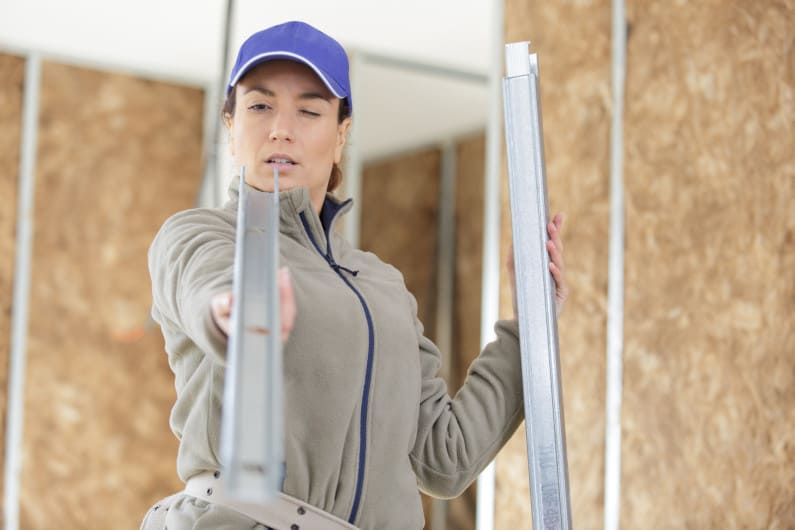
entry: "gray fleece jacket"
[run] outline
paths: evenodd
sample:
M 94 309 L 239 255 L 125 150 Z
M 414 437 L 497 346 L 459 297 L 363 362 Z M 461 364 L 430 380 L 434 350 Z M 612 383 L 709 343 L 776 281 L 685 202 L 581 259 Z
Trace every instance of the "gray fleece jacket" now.
M 495 325 L 497 340 L 487 346 L 472 364 L 465 383 L 452 399 L 438 374 L 441 353 L 423 334 L 423 327 L 416 317 L 416 302 L 406 288 L 401 273 L 372 254 L 355 248 L 333 230 L 335 222 L 351 205 L 327 196 L 320 217 L 313 211 L 305 188 L 281 193 L 281 260 L 290 270 L 297 307 L 295 326 L 284 348 L 286 492 L 365 529 L 422 529 L 424 521 L 418 488 L 439 498 L 459 495 L 498 452 L 523 419 L 523 412 L 517 323 L 503 320 Z M 178 394 L 169 422 L 180 442 L 177 466 L 182 481 L 204 470 L 217 470 L 226 340 L 212 320 L 209 301 L 217 293 L 231 291 L 239 178 L 230 186 L 230 200 L 220 209 L 192 209 L 175 214 L 165 222 L 149 249 L 149 263 L 153 293 L 153 317 L 161 327 Z

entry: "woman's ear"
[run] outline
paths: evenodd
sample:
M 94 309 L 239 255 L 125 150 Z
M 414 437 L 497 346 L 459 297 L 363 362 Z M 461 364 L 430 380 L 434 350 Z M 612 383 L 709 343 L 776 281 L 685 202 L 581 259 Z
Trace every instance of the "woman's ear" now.
M 229 147 L 228 146 L 230 156 L 235 157 L 234 127 L 234 119 L 230 114 L 225 114 L 223 119 L 228 131 L 229 137 L 228 141 Z
M 347 139 L 349 129 L 351 125 L 351 117 L 346 117 L 342 122 L 338 124 L 337 137 L 337 144 L 335 150 L 335 161 L 338 165 L 342 159 L 343 150 Z

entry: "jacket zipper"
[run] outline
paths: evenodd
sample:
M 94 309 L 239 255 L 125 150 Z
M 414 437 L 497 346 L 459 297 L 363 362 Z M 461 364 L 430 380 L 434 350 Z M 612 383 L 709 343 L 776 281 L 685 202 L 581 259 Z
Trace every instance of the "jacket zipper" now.
M 364 312 L 368 328 L 368 350 L 360 419 L 360 443 L 357 478 L 354 500 L 348 520 L 349 524 L 353 524 L 358 514 L 362 493 L 366 452 L 367 418 L 374 352 L 374 327 L 370 310 L 363 296 L 357 288 L 341 272 L 345 271 L 356 277 L 359 271 L 353 271 L 337 264 L 332 256 L 330 236 L 326 234 L 327 251 L 325 255 L 315 240 L 304 213 L 302 211 L 299 215 L 305 230 L 311 242 L 317 251 L 348 287 L 352 290 L 359 300 Z

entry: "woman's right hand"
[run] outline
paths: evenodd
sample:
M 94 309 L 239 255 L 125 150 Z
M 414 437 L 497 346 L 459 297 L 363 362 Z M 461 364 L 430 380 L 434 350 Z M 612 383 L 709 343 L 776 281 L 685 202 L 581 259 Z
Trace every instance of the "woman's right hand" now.
M 278 272 L 278 285 L 280 298 L 281 318 L 281 333 L 282 343 L 286 342 L 293 327 L 296 314 L 296 306 L 288 268 L 280 268 Z M 211 312 L 213 320 L 220 330 L 228 337 L 230 333 L 230 319 L 233 299 L 231 292 L 216 294 L 211 301 Z

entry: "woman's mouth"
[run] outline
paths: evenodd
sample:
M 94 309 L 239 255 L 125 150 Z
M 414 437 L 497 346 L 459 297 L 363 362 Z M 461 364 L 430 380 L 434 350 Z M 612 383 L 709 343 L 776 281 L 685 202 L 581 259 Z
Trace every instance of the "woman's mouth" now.
M 273 157 L 269 158 L 266 162 L 269 164 L 284 165 L 295 165 L 294 161 L 288 158 L 277 157 Z

